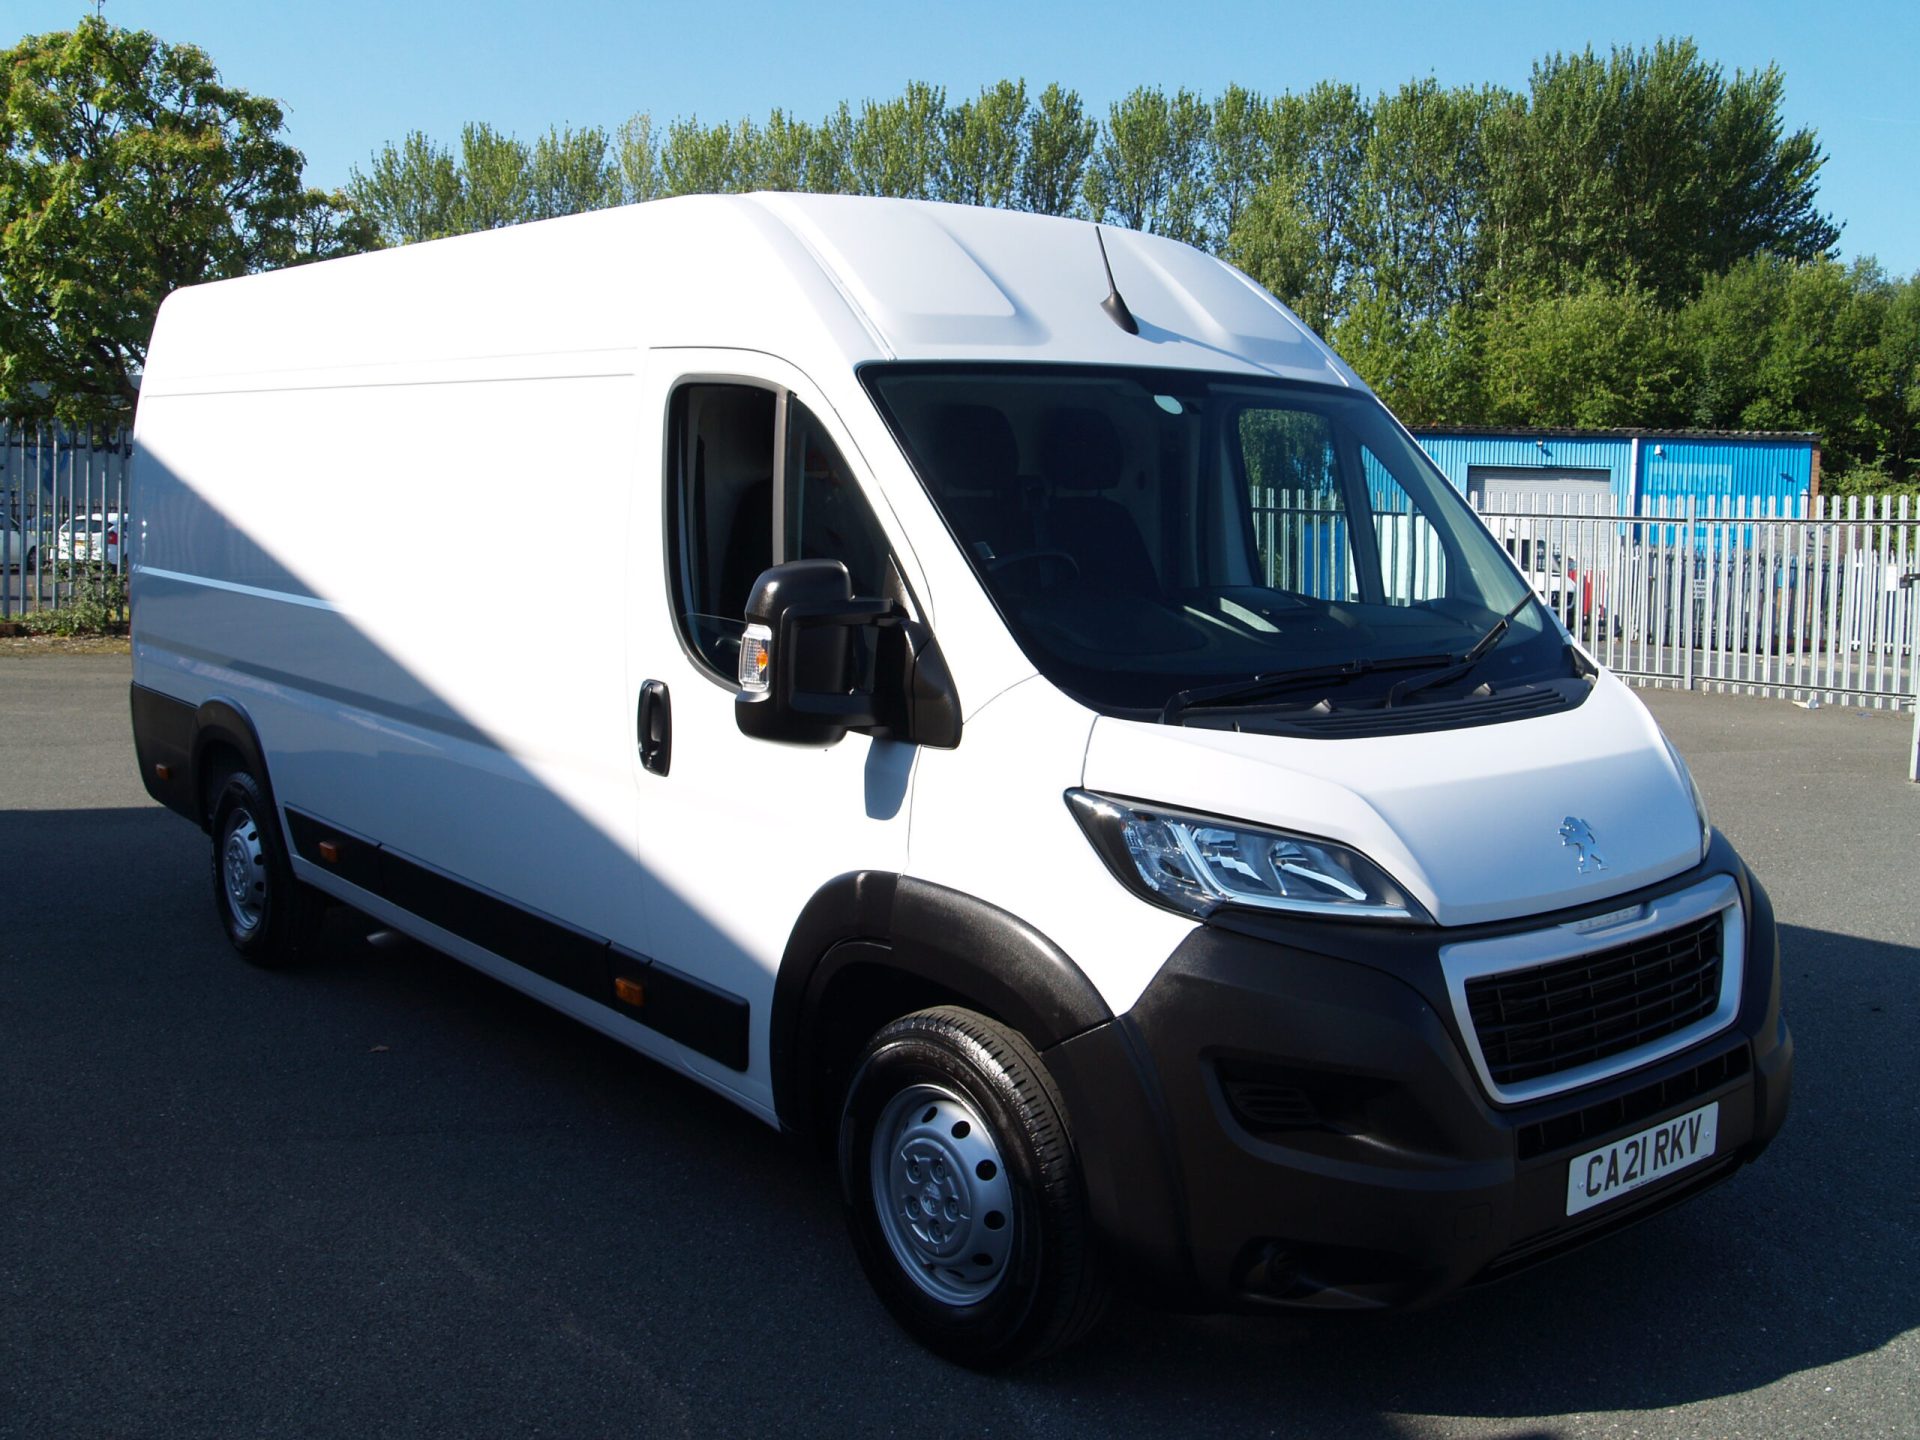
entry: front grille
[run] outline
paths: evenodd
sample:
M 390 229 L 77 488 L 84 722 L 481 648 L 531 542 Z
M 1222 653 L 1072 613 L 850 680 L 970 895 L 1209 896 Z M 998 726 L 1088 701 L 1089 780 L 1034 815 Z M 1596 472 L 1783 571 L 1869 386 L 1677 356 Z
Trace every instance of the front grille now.
M 1517 1156 L 1523 1162 L 1551 1152 L 1583 1145 L 1600 1135 L 1624 1129 L 1659 1114 L 1695 1106 L 1707 1094 L 1747 1075 L 1751 1067 L 1748 1048 L 1744 1043 L 1690 1069 L 1622 1095 L 1518 1128 L 1516 1135 Z
M 1687 1028 L 1715 1013 L 1721 992 L 1722 919 L 1716 915 L 1632 944 L 1532 968 L 1507 971 L 1469 980 L 1465 987 L 1470 1017 L 1491 1079 L 1502 1088 L 1563 1072 L 1636 1049 Z

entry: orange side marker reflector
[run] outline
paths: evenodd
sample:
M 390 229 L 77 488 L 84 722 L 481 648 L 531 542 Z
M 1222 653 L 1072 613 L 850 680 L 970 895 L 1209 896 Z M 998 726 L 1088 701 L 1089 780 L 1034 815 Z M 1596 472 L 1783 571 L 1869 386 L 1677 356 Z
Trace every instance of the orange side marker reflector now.
M 635 1008 L 643 1007 L 645 1002 L 645 989 L 640 981 L 623 976 L 614 978 L 613 986 L 616 996 L 622 1003 Z
M 163 782 L 170 781 L 172 775 L 171 766 L 164 764 L 155 764 L 153 768 L 157 779 Z
M 335 841 L 324 840 L 319 842 L 316 848 L 321 861 L 330 865 L 337 863 L 340 857 L 340 847 Z

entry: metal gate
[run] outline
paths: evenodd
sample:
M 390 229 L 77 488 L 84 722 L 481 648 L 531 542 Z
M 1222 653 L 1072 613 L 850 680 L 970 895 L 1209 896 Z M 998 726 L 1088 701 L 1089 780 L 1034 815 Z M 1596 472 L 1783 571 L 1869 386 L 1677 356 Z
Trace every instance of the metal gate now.
M 127 431 L 98 435 L 77 434 L 63 427 L 0 424 L 0 622 L 68 607 L 83 599 L 105 606 L 110 615 L 124 618 L 125 572 L 129 557 L 127 481 L 132 439 Z

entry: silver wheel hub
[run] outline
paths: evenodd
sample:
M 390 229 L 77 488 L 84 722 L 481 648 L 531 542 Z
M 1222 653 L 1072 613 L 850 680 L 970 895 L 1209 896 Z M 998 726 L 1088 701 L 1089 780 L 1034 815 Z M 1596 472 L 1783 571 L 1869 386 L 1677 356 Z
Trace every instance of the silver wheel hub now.
M 971 1102 L 942 1087 L 921 1085 L 900 1092 L 883 1109 L 873 1133 L 870 1162 L 873 1197 L 881 1228 L 897 1261 L 922 1290 L 943 1303 L 958 1306 L 979 1302 L 994 1290 L 1005 1274 L 1014 1239 L 1013 1195 L 1001 1154 L 991 1131 Z
M 267 890 L 265 857 L 260 846 L 258 827 L 247 810 L 236 810 L 229 819 L 221 852 L 221 871 L 228 905 L 235 926 L 241 935 L 250 935 L 260 927 L 264 917 Z

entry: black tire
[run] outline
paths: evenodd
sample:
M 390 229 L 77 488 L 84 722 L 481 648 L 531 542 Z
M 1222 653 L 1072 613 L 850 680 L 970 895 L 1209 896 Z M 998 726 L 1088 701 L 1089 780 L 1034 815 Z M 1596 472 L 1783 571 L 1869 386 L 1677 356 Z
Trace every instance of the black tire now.
M 867 1277 L 896 1319 L 925 1346 L 947 1358 L 975 1368 L 997 1368 L 1040 1358 L 1080 1339 L 1101 1317 L 1106 1295 L 1063 1105 L 1041 1059 L 1021 1036 L 972 1011 L 945 1007 L 918 1012 L 887 1025 L 869 1041 L 849 1087 L 839 1127 L 839 1164 L 852 1238 Z
M 294 878 L 274 808 L 258 779 L 242 769 L 216 779 L 211 810 L 211 877 L 217 914 L 231 946 L 249 963 L 268 968 L 282 967 L 296 961 L 320 917 L 316 894 Z

